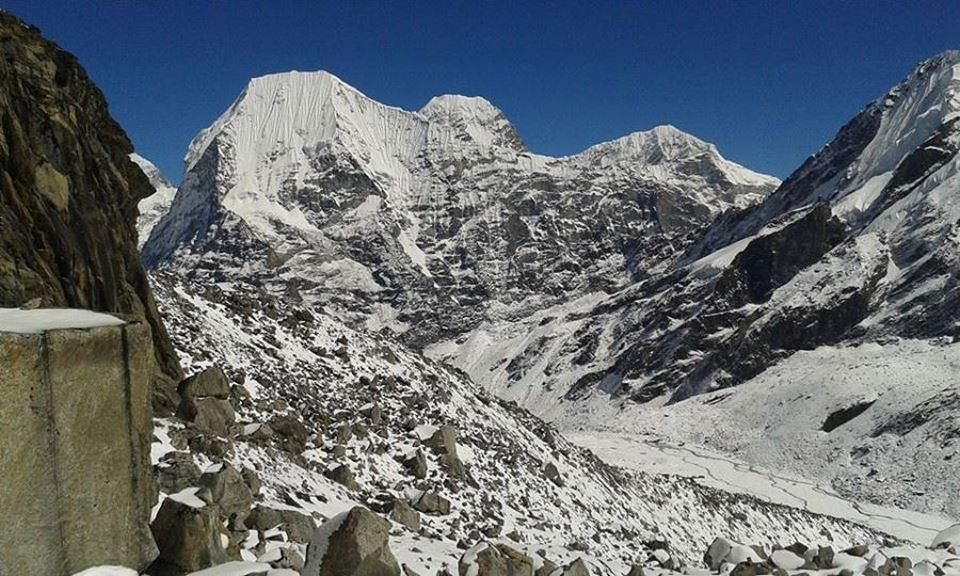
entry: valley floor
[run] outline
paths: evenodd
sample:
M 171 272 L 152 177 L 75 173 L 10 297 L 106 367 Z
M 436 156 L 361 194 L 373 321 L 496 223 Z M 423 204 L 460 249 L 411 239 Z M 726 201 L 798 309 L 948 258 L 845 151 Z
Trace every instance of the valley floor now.
M 688 444 L 671 444 L 655 436 L 631 438 L 621 433 L 605 432 L 590 432 L 567 430 L 564 435 L 573 442 L 591 450 L 609 464 L 652 474 L 673 474 L 697 479 L 698 483 L 727 491 L 746 494 L 768 501 L 857 522 L 900 538 L 923 544 L 929 543 L 937 533 L 956 522 L 942 516 L 859 502 L 845 498 L 829 488 L 800 477 L 771 471 L 737 460 L 731 456 Z
M 567 436 L 613 464 L 647 472 L 672 473 L 698 478 L 701 483 L 816 512 L 853 520 L 904 538 L 923 543 L 960 516 L 960 474 L 956 473 L 960 454 L 960 386 L 956 378 L 960 364 L 960 345 L 946 341 L 899 340 L 890 342 L 820 348 L 797 353 L 740 386 L 715 391 L 672 404 L 655 401 L 644 404 L 611 401 L 609 396 L 596 395 L 555 420 Z

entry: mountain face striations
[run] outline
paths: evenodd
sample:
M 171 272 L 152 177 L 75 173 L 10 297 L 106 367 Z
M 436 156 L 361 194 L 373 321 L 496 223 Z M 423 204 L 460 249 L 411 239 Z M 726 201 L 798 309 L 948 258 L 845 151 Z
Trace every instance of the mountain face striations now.
M 187 155 L 185 179 L 168 215 L 157 224 L 142 252 L 147 266 L 171 266 L 189 275 L 219 280 L 254 280 L 271 291 L 320 305 L 354 324 L 376 330 L 388 328 L 416 346 L 463 334 L 492 315 L 520 314 L 585 293 L 614 290 L 646 275 L 648 264 L 674 253 L 686 238 L 728 208 L 749 206 L 763 199 L 778 183 L 723 159 L 714 147 L 667 125 L 602 144 L 571 157 L 551 158 L 529 152 L 504 114 L 484 99 L 442 95 L 415 113 L 379 104 L 328 73 L 292 73 L 253 79 L 234 104 L 213 125 L 195 138 Z

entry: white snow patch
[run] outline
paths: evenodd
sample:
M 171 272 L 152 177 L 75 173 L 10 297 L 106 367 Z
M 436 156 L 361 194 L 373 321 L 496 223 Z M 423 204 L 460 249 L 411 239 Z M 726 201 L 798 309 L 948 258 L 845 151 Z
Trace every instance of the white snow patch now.
M 196 495 L 200 488 L 192 487 L 168 496 L 168 498 L 185 505 L 197 509 L 203 508 L 208 505 Z
M 118 326 L 125 324 L 125 322 L 109 314 L 94 312 L 88 310 L 51 308 L 26 310 L 15 308 L 0 308 L 0 332 L 6 332 L 24 334 L 39 334 L 50 330 L 73 329 L 89 329 L 101 327 Z
M 269 564 L 238 561 L 233 561 L 191 573 L 187 576 L 247 576 L 259 573 L 267 573 L 268 576 L 272 576 L 273 572 Z
M 75 573 L 73 576 L 137 576 L 137 571 L 128 568 L 116 566 L 100 566 L 86 569 L 80 572 Z

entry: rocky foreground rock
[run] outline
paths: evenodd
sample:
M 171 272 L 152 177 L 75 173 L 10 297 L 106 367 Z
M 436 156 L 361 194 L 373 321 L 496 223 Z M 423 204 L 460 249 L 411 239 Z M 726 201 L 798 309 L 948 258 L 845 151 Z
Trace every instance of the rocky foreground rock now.
M 156 495 L 149 461 L 152 425 L 149 396 L 154 364 L 150 329 L 142 324 L 127 324 L 110 316 L 71 310 L 47 310 L 15 311 L 0 308 L 0 514 L 6 526 L 0 530 L 0 574 L 22 576 L 61 576 L 105 562 L 143 569 L 158 555 L 148 525 Z
M 363 508 L 357 507 L 334 518 L 318 528 L 310 543 L 306 565 L 303 571 L 304 576 L 401 576 L 401 569 L 389 547 L 389 522 Z

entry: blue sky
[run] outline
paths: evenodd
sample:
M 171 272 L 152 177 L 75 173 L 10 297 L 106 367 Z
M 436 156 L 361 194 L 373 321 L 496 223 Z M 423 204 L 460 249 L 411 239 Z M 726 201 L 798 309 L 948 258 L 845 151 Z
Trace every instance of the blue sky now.
M 107 96 L 113 114 L 127 130 L 139 152 L 155 161 L 173 182 L 180 181 L 185 145 L 232 102 L 250 77 L 287 70 L 329 70 L 378 101 L 416 110 L 435 94 L 454 93 L 484 96 L 504 111 L 533 151 L 554 155 L 571 154 L 595 143 L 667 122 L 716 144 L 724 155 L 751 168 L 784 177 L 833 136 L 839 127 L 862 107 L 905 76 L 917 62 L 949 48 L 960 48 L 960 2 L 913 0 L 908 2 L 845 0 L 817 1 L 515 1 L 275 1 L 132 1 L 0 0 L 0 4 L 34 25 L 77 56 Z

